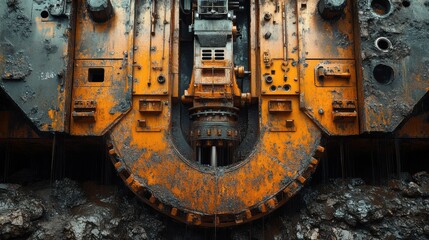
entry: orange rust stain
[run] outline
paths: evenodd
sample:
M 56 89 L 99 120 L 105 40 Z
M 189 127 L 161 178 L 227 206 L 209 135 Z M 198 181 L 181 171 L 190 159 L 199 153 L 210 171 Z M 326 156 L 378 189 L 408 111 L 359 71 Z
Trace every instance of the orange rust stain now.
M 312 170 L 317 163 L 312 157 L 316 152 L 323 131 L 329 134 L 342 135 L 351 135 L 359 133 L 358 118 L 348 123 L 333 121 L 333 101 L 355 101 L 358 107 L 353 42 L 340 45 L 331 41 L 332 37 L 339 34 L 345 39 L 353 40 L 351 9 L 347 9 L 346 17 L 335 32 L 332 25 L 318 22 L 311 13 L 316 7 L 317 1 L 307 2 L 307 11 L 297 8 L 303 1 L 278 1 L 284 8 L 272 16 L 276 24 L 265 23 L 262 18 L 265 12 L 276 12 L 275 4 L 262 4 L 258 7 L 251 3 L 250 41 L 251 94 L 259 110 L 259 139 L 249 157 L 235 167 L 220 172 L 213 169 L 205 169 L 182 157 L 176 150 L 171 138 L 172 115 L 172 103 L 183 93 L 178 93 L 178 4 L 179 0 L 157 5 L 157 22 L 155 29 L 151 28 L 151 1 L 139 2 L 139 13 L 133 21 L 139 22 L 138 35 L 125 34 L 128 26 L 123 25 L 129 13 L 119 7 L 114 16 L 108 23 L 96 25 L 86 16 L 83 1 L 79 1 L 78 17 L 85 16 L 78 20 L 76 31 L 75 65 L 72 93 L 72 110 L 74 100 L 96 100 L 95 122 L 83 123 L 71 118 L 71 133 L 77 135 L 108 135 L 112 140 L 114 151 L 122 161 L 115 166 L 125 167 L 132 176 L 127 181 L 134 193 L 145 187 L 153 194 L 147 201 L 162 210 L 171 209 L 167 212 L 176 218 L 180 211 L 187 213 L 185 221 L 194 224 L 201 224 L 200 215 L 227 214 L 244 214 L 247 220 L 254 217 L 248 209 L 255 209 L 267 213 L 281 204 L 272 199 L 287 188 L 286 196 L 292 195 L 302 186 L 294 181 L 304 183 L 307 177 L 303 175 L 308 169 Z M 326 61 L 348 67 L 350 78 L 332 77 L 328 83 L 320 84 L 316 78 L 317 66 Z M 90 68 L 104 68 L 106 79 L 102 82 L 88 82 L 88 72 Z M 269 101 L 287 100 L 290 104 L 291 111 L 273 112 L 270 108 Z M 187 92 L 208 98 L 219 97 L 221 93 L 204 93 L 198 85 L 191 84 Z M 155 101 L 162 106 L 156 111 L 143 111 L 140 106 L 141 101 Z M 240 91 L 233 77 L 230 85 L 226 86 L 225 91 L 228 96 L 240 96 Z M 130 102 L 130 111 L 124 112 L 111 110 L 127 97 Z M 268 30 L 274 35 L 269 40 L 263 37 Z M 273 77 L 272 82 L 266 81 L 267 74 Z M 205 62 L 206 65 L 215 66 L 215 62 Z M 115 7 L 121 0 L 112 0 Z M 157 83 L 160 76 L 166 81 Z M 237 222 L 244 221 L 242 216 Z M 130 76 L 133 82 L 127 82 Z

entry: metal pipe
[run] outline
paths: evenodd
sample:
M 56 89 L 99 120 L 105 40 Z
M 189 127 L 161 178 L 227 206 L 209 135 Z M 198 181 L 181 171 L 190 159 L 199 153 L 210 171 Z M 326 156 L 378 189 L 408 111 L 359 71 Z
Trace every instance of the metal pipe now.
M 217 167 L 217 151 L 216 146 L 212 146 L 211 153 L 211 166 L 213 167 Z
M 197 148 L 197 160 L 200 165 L 202 161 L 202 150 L 200 146 L 198 147 Z

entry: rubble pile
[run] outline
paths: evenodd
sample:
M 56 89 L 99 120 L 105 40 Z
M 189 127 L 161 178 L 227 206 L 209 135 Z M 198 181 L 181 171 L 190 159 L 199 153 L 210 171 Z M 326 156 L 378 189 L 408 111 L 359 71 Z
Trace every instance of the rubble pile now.
M 160 215 L 138 201 L 127 189 L 114 186 L 107 187 L 89 183 L 78 183 L 68 179 L 57 181 L 53 184 L 39 183 L 24 187 L 12 184 L 0 184 L 0 239 L 204 239 L 216 237 L 222 239 L 352 239 L 429 239 L 429 174 L 422 172 L 406 177 L 400 180 L 390 180 L 387 186 L 367 186 L 362 179 L 335 179 L 326 184 L 305 187 L 295 200 L 301 204 L 292 211 L 290 204 L 265 218 L 252 223 L 232 228 L 215 230 L 187 227 Z
M 16 239 L 14 238 L 39 240 L 46 239 L 158 239 L 160 234 L 164 227 L 156 214 L 149 210 L 124 189 L 120 190 L 116 187 L 104 187 L 93 184 L 89 189 L 85 189 L 85 183 L 82 188 L 78 183 L 68 179 L 55 182 L 52 187 L 47 183 L 24 187 L 6 184 L 0 185 L 0 239 Z M 101 192 L 98 188 L 104 189 Z
M 45 210 L 41 200 L 28 195 L 18 190 L 19 185 L 12 185 L 0 184 L 0 238 L 5 239 L 13 238 L 28 235 L 36 229 L 36 220 L 40 219 L 43 215 Z
M 427 239 L 429 235 L 429 175 L 424 172 L 415 175 L 408 181 L 390 180 L 388 186 L 367 186 L 361 179 L 343 180 L 335 180 L 326 185 L 322 185 L 313 189 L 306 189 L 304 194 L 305 207 L 301 212 L 296 225 L 296 239 Z M 283 217 L 283 221 L 288 221 L 287 217 Z

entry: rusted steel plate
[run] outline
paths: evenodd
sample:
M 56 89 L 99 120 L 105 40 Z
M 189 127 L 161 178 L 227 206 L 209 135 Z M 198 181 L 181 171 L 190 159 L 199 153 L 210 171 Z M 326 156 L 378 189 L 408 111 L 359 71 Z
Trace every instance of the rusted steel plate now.
M 67 126 L 69 115 L 71 78 L 73 49 L 72 40 L 73 30 L 69 27 L 74 25 L 74 17 L 75 3 L 70 1 L 56 8 L 50 8 L 50 1 L 0 1 L 0 90 L 9 96 L 28 117 L 37 129 L 41 131 L 52 131 L 63 132 L 68 130 Z
M 422 0 L 413 1 L 361 0 L 356 2 L 357 8 L 357 26 L 360 37 L 360 53 L 356 55 L 361 59 L 361 81 L 359 85 L 361 92 L 361 102 L 362 132 L 393 132 L 411 112 L 415 105 L 429 91 L 429 49 L 426 44 L 429 39 L 429 19 L 427 2 Z M 411 3 L 403 5 L 403 2 Z

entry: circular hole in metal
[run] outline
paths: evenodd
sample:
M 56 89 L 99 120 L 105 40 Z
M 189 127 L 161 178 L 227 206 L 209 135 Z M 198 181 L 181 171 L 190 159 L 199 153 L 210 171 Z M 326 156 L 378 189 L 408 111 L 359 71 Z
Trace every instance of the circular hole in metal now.
M 264 19 L 265 21 L 269 21 L 270 20 L 272 15 L 270 13 L 266 12 L 264 15 Z
M 371 3 L 371 7 L 374 13 L 380 16 L 383 16 L 388 14 L 391 10 L 391 4 L 389 0 L 372 0 Z
M 405 7 L 409 7 L 411 3 L 409 0 L 403 0 L 402 3 L 403 6 Z
M 274 92 L 275 91 L 277 90 L 277 87 L 274 85 L 273 84 L 270 88 L 270 90 Z
M 166 80 L 164 76 L 163 75 L 159 75 L 157 79 L 157 81 L 161 84 L 165 83 Z
M 286 91 L 290 91 L 291 87 L 289 84 L 287 84 L 283 86 L 283 90 Z
M 379 83 L 382 84 L 388 84 L 392 82 L 394 78 L 394 72 L 393 68 L 384 64 L 379 64 L 374 67 L 373 72 L 374 79 Z
M 265 75 L 265 80 L 267 84 L 271 84 L 273 81 L 273 79 L 271 75 Z
M 43 18 L 48 18 L 49 16 L 49 15 L 48 11 L 45 10 L 41 12 L 40 16 Z
M 384 52 L 388 52 L 388 51 L 392 46 L 392 44 L 390 40 L 384 37 L 380 37 L 376 39 L 375 44 L 376 48 Z

